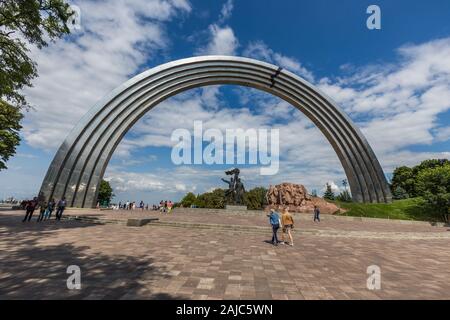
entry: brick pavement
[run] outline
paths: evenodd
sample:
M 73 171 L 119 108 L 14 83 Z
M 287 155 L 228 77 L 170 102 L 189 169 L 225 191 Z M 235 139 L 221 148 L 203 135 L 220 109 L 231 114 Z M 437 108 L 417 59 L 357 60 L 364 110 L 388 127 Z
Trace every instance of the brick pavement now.
M 267 242 L 271 233 L 260 234 L 209 229 L 175 228 L 161 226 L 134 228 L 116 224 L 102 225 L 70 221 L 21 224 L 21 213 L 0 212 L 0 299 L 57 299 L 61 298 L 96 299 L 330 299 L 450 299 L 450 253 L 448 249 L 449 239 L 399 239 L 386 237 L 381 239 L 333 237 L 324 237 L 300 232 L 309 228 L 338 231 L 368 232 L 435 233 L 450 233 L 449 228 L 352 222 L 332 221 L 320 224 L 302 223 L 294 236 L 295 246 L 273 246 Z M 74 264 L 80 266 L 82 273 L 82 290 L 68 290 L 66 286 L 66 267 Z M 371 291 L 366 288 L 366 267 L 373 264 L 381 266 L 381 290 Z M 226 219 L 226 223 L 241 224 L 248 220 L 235 217 Z M 174 216 L 162 219 L 192 220 L 205 219 L 194 216 L 179 218 Z M 207 216 L 207 221 L 216 221 L 217 217 Z M 267 222 L 264 220 L 252 220 L 251 224 Z

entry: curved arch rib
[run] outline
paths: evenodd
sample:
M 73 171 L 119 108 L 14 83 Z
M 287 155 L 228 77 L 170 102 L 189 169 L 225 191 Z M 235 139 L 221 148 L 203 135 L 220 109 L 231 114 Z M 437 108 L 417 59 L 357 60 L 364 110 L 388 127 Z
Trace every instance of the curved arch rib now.
M 204 56 L 179 60 L 164 64 L 140 74 L 123 84 L 94 106 L 75 127 L 60 147 L 53 160 L 44 179 L 41 189 L 41 195 L 48 199 L 66 197 L 70 206 L 81 207 L 95 207 L 99 185 L 113 152 L 127 131 L 147 112 L 159 103 L 176 94 L 193 88 L 216 84 L 232 84 L 252 87 L 277 96 L 293 105 L 306 115 L 321 131 L 329 141 L 339 158 L 348 179 L 354 201 L 361 202 L 391 202 L 391 193 L 382 169 L 373 151 L 364 136 L 345 113 L 328 97 L 312 85 L 294 74 L 267 63 L 247 58 L 226 56 Z

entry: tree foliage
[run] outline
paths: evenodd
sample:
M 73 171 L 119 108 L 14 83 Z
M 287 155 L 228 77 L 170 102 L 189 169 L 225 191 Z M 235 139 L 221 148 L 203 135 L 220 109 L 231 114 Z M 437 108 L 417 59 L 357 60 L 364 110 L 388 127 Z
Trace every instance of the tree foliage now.
M 220 209 L 225 207 L 225 190 L 218 188 L 210 192 L 208 192 L 198 195 L 195 200 L 193 204 L 200 208 L 207 208 Z
M 191 192 L 187 193 L 180 202 L 183 207 L 190 207 L 192 204 L 200 208 L 205 208 L 220 209 L 224 208 L 226 203 L 225 190 L 218 188 L 212 191 L 201 194 L 196 195 Z M 263 209 L 266 204 L 265 197 L 267 189 L 261 187 L 257 187 L 246 192 L 244 196 L 244 204 L 247 205 L 248 209 L 254 210 L 258 210 Z
M 31 87 L 33 78 L 37 77 L 36 63 L 30 58 L 28 44 L 34 45 L 39 49 L 47 45 L 47 41 L 52 41 L 70 32 L 67 23 L 73 12 L 70 10 L 70 6 L 63 0 L 0 0 L 0 118 L 0 166 L 0 170 L 6 168 L 6 161 L 15 154 L 16 147 L 21 143 L 18 132 L 21 128 L 20 122 L 22 118 L 21 109 L 29 109 L 29 105 L 21 92 L 26 87 Z
M 417 180 L 419 175 L 422 171 L 427 169 L 431 169 L 444 166 L 450 163 L 449 159 L 431 159 L 420 162 L 420 164 L 411 168 L 406 166 L 399 167 L 394 170 L 393 175 L 391 182 L 391 190 L 394 199 L 404 199 L 404 197 L 413 197 L 422 196 L 422 192 L 417 188 Z
M 113 190 L 109 182 L 102 179 L 101 183 L 100 184 L 97 200 L 100 204 L 101 205 L 109 205 L 113 197 L 114 197 Z
M 262 210 L 267 205 L 266 201 L 266 197 L 265 197 L 268 190 L 266 188 L 262 187 L 256 187 L 246 192 L 244 198 L 244 203 L 247 207 L 248 209 L 253 210 Z
M 346 189 L 342 191 L 341 191 L 339 195 L 336 198 L 336 200 L 338 200 L 342 202 L 351 202 L 352 200 L 351 196 L 348 190 Z
M 16 151 L 16 146 L 18 146 L 20 142 L 19 130 L 22 128 L 20 123 L 22 116 L 18 109 L 5 102 L 0 100 L 0 171 L 7 168 L 6 163 L 10 157 L 14 155 Z
M 400 186 L 398 186 L 392 191 L 392 195 L 393 199 L 398 200 L 406 199 L 409 198 L 409 194 L 406 192 L 407 191 Z
M 31 80 L 37 76 L 36 65 L 28 55 L 29 51 L 26 43 L 34 45 L 40 49 L 48 44 L 46 39 L 52 41 L 70 32 L 67 23 L 72 13 L 68 4 L 63 0 L 4 0 L 0 2 L 0 84 L 0 98 L 9 102 L 17 107 L 24 107 L 28 106 L 24 96 L 20 92 L 24 87 L 31 86 Z
M 194 193 L 190 192 L 186 194 L 180 202 L 180 204 L 184 207 L 188 207 L 188 208 L 195 203 L 196 197 L 196 195 Z
M 326 185 L 326 189 L 324 193 L 323 198 L 329 200 L 335 200 L 335 196 L 334 192 L 333 192 L 330 184 L 328 182 Z
M 417 176 L 416 189 L 419 194 L 427 201 L 435 212 L 443 217 L 444 221 L 448 222 L 448 218 L 450 207 L 450 163 L 447 163 L 441 166 L 429 166 L 420 170 Z

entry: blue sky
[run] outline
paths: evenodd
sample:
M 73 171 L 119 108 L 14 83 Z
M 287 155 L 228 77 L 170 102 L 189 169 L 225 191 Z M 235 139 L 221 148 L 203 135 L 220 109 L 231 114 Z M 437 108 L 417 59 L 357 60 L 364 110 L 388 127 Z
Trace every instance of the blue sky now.
M 9 169 L 0 173 L 0 199 L 10 196 L 29 197 L 37 193 L 48 166 L 57 148 L 69 131 L 97 100 L 131 77 L 158 64 L 194 55 L 215 54 L 247 56 L 277 64 L 307 79 L 331 96 L 349 115 L 363 131 L 388 175 L 398 165 L 412 165 L 428 158 L 450 158 L 450 1 L 364 1 L 358 0 L 336 1 L 189 1 L 185 0 L 73 1 L 81 11 L 81 29 L 42 50 L 32 49 L 32 57 L 37 61 L 40 77 L 33 82 L 34 86 L 24 92 L 36 109 L 26 114 L 22 133 L 23 141 L 16 156 L 9 163 Z M 164 102 L 151 111 L 134 126 L 116 150 L 105 176 L 114 187 L 117 200 L 157 202 L 161 199 L 178 200 L 186 191 L 203 192 L 221 185 L 224 166 L 174 166 L 170 158 L 172 147 L 170 135 L 177 127 L 192 130 L 193 120 L 202 120 L 207 128 L 279 128 L 281 158 L 279 174 L 270 177 L 257 175 L 257 167 L 244 166 L 243 175 L 247 188 L 286 181 L 305 184 L 307 188 L 321 190 L 327 181 L 338 185 L 345 176 L 337 157 L 320 132 L 298 111 L 283 101 L 257 91 L 233 86 L 216 86 L 189 91 Z M 366 26 L 366 7 L 376 3 L 381 9 L 381 30 L 368 30 Z

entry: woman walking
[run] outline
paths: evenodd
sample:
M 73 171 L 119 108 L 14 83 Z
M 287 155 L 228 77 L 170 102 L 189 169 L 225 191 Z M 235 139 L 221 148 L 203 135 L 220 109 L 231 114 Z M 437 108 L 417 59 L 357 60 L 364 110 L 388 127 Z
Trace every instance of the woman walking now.
M 282 236 L 282 242 L 283 242 L 292 246 L 294 245 L 292 236 L 291 231 L 294 227 L 294 221 L 292 216 L 289 212 L 289 207 L 286 207 L 283 212 L 282 215 L 281 219 L 283 228 L 282 231 L 283 231 Z M 290 242 L 291 243 L 286 243 L 285 238 L 285 234 L 287 234 L 289 238 Z

